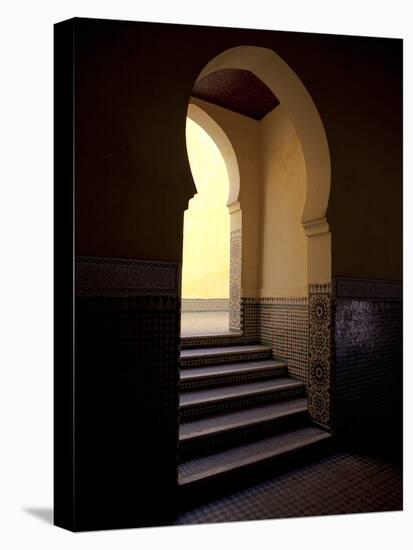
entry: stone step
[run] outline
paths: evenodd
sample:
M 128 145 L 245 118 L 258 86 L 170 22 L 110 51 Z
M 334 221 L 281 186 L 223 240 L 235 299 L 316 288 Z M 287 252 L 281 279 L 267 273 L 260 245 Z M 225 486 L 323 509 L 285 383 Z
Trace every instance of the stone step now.
M 232 363 L 220 365 L 213 365 L 191 368 L 181 368 L 180 377 L 180 386 L 181 390 L 186 390 L 193 389 L 215 385 L 220 385 L 237 382 L 260 379 L 287 374 L 287 365 L 284 361 L 275 359 L 267 359 L 258 361 L 250 361 L 239 363 Z
M 309 424 L 308 426 L 269 437 L 250 443 L 237 446 L 227 450 L 186 461 L 180 464 L 178 474 L 178 483 L 180 487 L 204 484 L 216 480 L 220 480 L 224 477 L 243 472 L 245 468 L 249 469 L 262 463 L 290 455 L 297 452 L 302 451 L 329 439 L 331 435 L 315 426 Z
M 304 394 L 305 389 L 304 384 L 300 381 L 287 376 L 278 376 L 280 377 L 260 381 L 240 383 L 203 389 L 194 391 L 182 392 L 180 396 L 180 412 L 181 420 L 186 418 L 212 415 L 217 412 L 223 410 L 231 410 L 255 406 L 260 403 L 271 402 L 291 397 L 297 397 Z
M 192 349 L 182 349 L 180 355 L 181 368 L 189 367 L 238 362 L 258 360 L 271 358 L 272 352 L 271 346 L 260 344 L 253 344 L 251 345 L 240 345 L 226 346 L 208 347 Z
M 291 429 L 302 425 L 309 420 L 306 397 L 300 397 L 263 405 L 260 405 L 243 410 L 223 413 L 215 416 L 180 423 L 179 440 L 179 455 L 181 461 L 205 453 L 221 449 L 277 433 L 282 430 Z

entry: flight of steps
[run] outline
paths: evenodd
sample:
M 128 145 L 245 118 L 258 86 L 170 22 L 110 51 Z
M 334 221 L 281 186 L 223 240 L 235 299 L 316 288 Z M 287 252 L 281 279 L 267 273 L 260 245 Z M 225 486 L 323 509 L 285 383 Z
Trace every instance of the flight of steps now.
M 194 494 L 205 488 L 231 480 L 244 478 L 255 470 L 267 467 L 277 461 L 281 461 L 325 443 L 330 437 L 329 433 L 312 424 L 308 412 L 304 383 L 287 375 L 287 364 L 283 361 L 272 357 L 271 347 L 260 344 L 185 349 L 181 350 L 179 460 L 178 483 L 181 490 Z

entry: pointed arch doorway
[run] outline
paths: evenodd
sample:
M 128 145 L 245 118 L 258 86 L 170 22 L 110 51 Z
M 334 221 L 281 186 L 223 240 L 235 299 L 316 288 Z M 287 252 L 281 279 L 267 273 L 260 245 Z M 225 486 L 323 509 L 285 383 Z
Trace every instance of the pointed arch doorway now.
M 271 343 L 274 354 L 288 361 L 290 374 L 304 381 L 308 392 L 310 413 L 313 419 L 330 426 L 330 340 L 329 325 L 331 302 L 331 236 L 326 214 L 330 191 L 330 158 L 327 138 L 321 118 L 310 94 L 294 70 L 271 49 L 253 46 L 240 46 L 222 52 L 207 64 L 196 80 L 190 101 L 208 121 L 212 120 L 226 137 L 237 161 L 238 178 L 236 199 L 228 202 L 231 218 L 231 259 L 238 255 L 239 291 L 229 293 L 236 298 L 233 309 L 244 342 L 258 341 Z M 248 85 L 240 91 L 234 84 L 234 77 L 255 79 L 278 99 L 277 106 L 260 114 L 255 108 L 245 110 L 245 99 L 255 99 Z M 235 121 L 234 112 L 241 115 Z
M 190 201 L 184 216 L 184 234 L 182 280 L 182 303 L 181 336 L 201 336 L 233 333 L 240 331 L 241 294 L 240 247 L 234 247 L 234 232 L 240 239 L 241 225 L 241 212 L 238 200 L 239 190 L 239 175 L 238 164 L 233 147 L 222 128 L 201 108 L 191 103 L 189 107 L 186 128 L 186 137 L 188 157 L 197 192 Z

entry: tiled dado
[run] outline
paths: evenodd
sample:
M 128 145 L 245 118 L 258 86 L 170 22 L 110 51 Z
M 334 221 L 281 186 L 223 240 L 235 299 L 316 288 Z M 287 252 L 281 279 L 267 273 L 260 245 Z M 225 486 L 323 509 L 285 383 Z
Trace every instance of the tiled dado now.
M 312 418 L 323 425 L 330 426 L 331 421 L 330 382 L 331 355 L 330 351 L 331 341 L 330 333 L 331 327 L 331 285 L 315 285 L 310 287 L 309 297 L 289 298 L 275 298 L 243 299 L 243 327 L 244 333 L 261 342 L 270 344 L 274 355 L 288 361 L 288 373 L 306 384 L 309 403 L 309 410 Z
M 331 335 L 331 285 L 316 285 L 310 287 L 309 297 L 291 298 L 241 298 L 241 333 L 223 336 L 186 339 L 180 343 L 182 347 L 200 347 L 208 345 L 224 345 L 261 342 L 271 344 L 273 355 L 288 361 L 288 373 L 304 382 L 307 389 L 310 413 L 313 419 L 327 426 L 331 425 L 330 378 L 331 361 L 330 357 Z
M 180 328 L 180 264 L 175 262 L 166 262 L 94 257 L 77 257 L 75 263 L 76 314 L 78 319 L 78 342 L 87 347 L 92 333 L 101 334 L 101 348 L 107 348 L 119 354 L 111 359 L 119 370 L 127 367 L 131 385 L 139 394 L 139 399 L 148 406 L 170 409 L 173 419 L 177 395 Z M 89 319 L 90 324 L 84 323 L 85 319 Z M 84 335 L 80 333 L 83 329 L 87 332 Z M 104 362 L 109 360 L 103 356 Z M 155 392 L 154 383 L 158 388 Z
M 112 494 L 116 507 L 121 507 L 124 501 L 135 502 L 137 492 L 145 505 L 146 522 L 160 514 L 172 514 L 177 472 L 180 311 L 180 267 L 179 263 L 103 258 L 77 257 L 75 264 L 75 326 L 76 412 L 77 470 L 82 476 L 77 493 L 82 507 L 98 510 L 103 514 L 105 507 L 111 506 L 105 500 L 102 481 L 111 482 L 106 475 L 108 471 L 116 472 Z M 163 487 L 162 504 L 153 492 L 153 478 Z
M 242 325 L 244 337 L 251 341 L 271 344 L 273 354 L 288 361 L 289 374 L 303 381 L 307 386 L 307 371 L 308 349 L 307 345 L 308 335 L 308 298 L 242 298 Z
M 258 299 L 252 298 L 241 298 L 241 316 L 240 323 L 245 342 L 255 343 L 260 341 L 260 330 L 259 303 Z
M 346 278 L 335 279 L 334 322 L 334 424 L 339 433 L 363 432 L 363 437 L 370 435 L 374 430 L 386 435 L 387 441 L 401 430 L 402 406 L 402 286 L 400 281 L 392 281 Z
M 259 332 L 261 341 L 272 345 L 273 354 L 284 359 L 288 362 L 288 370 L 290 374 L 304 382 L 307 387 L 308 379 L 308 372 L 307 368 L 308 356 L 308 300 L 305 296 L 301 298 L 260 298 L 258 311 L 259 319 Z

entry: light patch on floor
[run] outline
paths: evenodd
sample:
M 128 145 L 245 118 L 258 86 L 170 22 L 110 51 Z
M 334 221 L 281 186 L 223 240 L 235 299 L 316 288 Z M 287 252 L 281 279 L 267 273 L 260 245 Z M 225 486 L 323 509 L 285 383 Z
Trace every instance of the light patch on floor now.
M 215 311 L 217 312 L 208 311 L 206 312 L 182 312 L 181 317 L 181 336 L 188 336 L 212 334 L 227 333 L 229 332 L 229 311 Z

